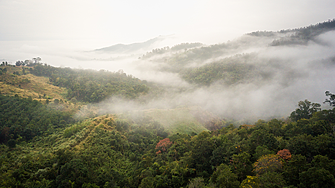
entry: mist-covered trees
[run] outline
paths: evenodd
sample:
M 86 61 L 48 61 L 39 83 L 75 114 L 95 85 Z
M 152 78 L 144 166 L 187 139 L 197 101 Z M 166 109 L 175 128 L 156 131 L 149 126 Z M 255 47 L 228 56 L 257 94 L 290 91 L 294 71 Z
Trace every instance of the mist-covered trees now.
M 253 125 L 229 126 L 208 132 L 202 132 L 196 135 L 190 135 L 178 133 L 167 135 L 163 126 L 149 118 L 137 119 L 117 119 L 113 116 L 108 115 L 70 125 L 54 135 L 38 134 L 34 140 L 28 140 L 31 145 L 20 142 L 20 138 L 15 136 L 18 126 L 14 130 L 10 127 L 3 128 L 1 134 L 8 135 L 7 146 L 0 146 L 0 168 L 4 173 L 0 173 L 0 186 L 10 187 L 19 184 L 23 187 L 32 186 L 67 187 L 192 187 L 202 186 L 215 187 L 282 187 L 286 186 L 305 187 L 320 185 L 327 187 L 334 187 L 335 147 L 334 132 L 332 128 L 326 128 L 335 126 L 334 110 L 314 111 L 309 119 L 301 119 L 297 121 L 283 121 L 274 119 L 270 121 L 258 121 Z M 56 148 L 52 153 L 45 152 L 41 154 L 28 153 L 19 153 L 22 147 L 24 151 L 49 145 Z M 69 141 L 67 148 L 61 140 Z M 26 116 L 30 117 L 29 113 L 21 112 Z M 26 158 L 15 157 L 24 154 Z M 29 103 L 19 108 L 29 107 Z M 9 117 L 5 122 L 12 121 Z M 48 130 L 41 130 L 43 133 Z M 9 136 L 14 133 L 14 137 Z
M 329 20 L 325 22 L 319 23 L 315 25 L 311 25 L 307 27 L 295 29 L 293 30 L 283 30 L 279 32 L 282 33 L 289 33 L 291 32 L 292 34 L 282 38 L 274 40 L 271 44 L 272 46 L 289 45 L 307 45 L 307 43 L 311 40 L 316 42 L 315 37 L 321 34 L 335 29 L 335 19 L 331 20 Z
M 161 55 L 167 53 L 171 53 L 176 52 L 182 50 L 187 50 L 193 48 L 199 47 L 203 45 L 204 44 L 198 43 L 183 43 L 176 45 L 172 47 L 171 48 L 167 46 L 162 48 L 154 49 L 150 52 L 148 52 L 140 58 L 143 59 L 149 59 L 149 58 L 157 55 Z
M 249 77 L 250 77 L 253 72 L 254 66 L 242 63 L 230 62 L 216 62 L 214 63 L 209 64 L 196 68 L 188 68 L 181 72 L 182 78 L 191 83 L 194 83 L 200 85 L 210 85 L 216 81 L 220 81 L 229 85 L 232 84 L 239 82 Z
M 290 118 L 294 121 L 296 121 L 305 118 L 303 119 L 308 119 L 312 117 L 313 113 L 314 113 L 321 110 L 321 105 L 317 103 L 311 103 L 310 101 L 306 100 L 304 101 L 300 101 L 298 104 L 299 108 L 298 108 L 294 111 L 291 113 Z
M 32 70 L 30 70 L 31 73 L 38 76 L 44 76 L 49 77 L 49 81 L 53 83 L 56 86 L 64 87 L 68 89 L 67 96 L 65 96 L 69 99 L 75 99 L 80 101 L 89 102 L 100 102 L 108 97 L 115 96 L 119 96 L 132 99 L 137 97 L 148 92 L 150 88 L 140 80 L 131 76 L 132 75 L 126 75 L 123 71 L 113 72 L 115 73 L 102 70 L 98 71 L 88 70 L 75 70 L 68 68 L 59 68 L 53 67 L 49 65 L 36 64 Z
M 335 94 L 331 93 L 328 91 L 326 91 L 325 94 L 327 97 L 330 97 L 323 102 L 325 103 L 329 103 L 329 105 L 335 107 Z
M 290 119 L 273 119 L 269 121 L 260 120 L 255 123 L 236 127 L 232 125 L 223 127 L 225 123 L 212 122 L 210 131 L 186 134 L 182 133 L 173 134 L 158 122 L 146 117 L 133 117 L 126 114 L 106 115 L 73 124 L 71 114 L 47 108 L 51 105 L 62 105 L 63 100 L 54 99 L 49 105 L 43 105 L 37 101 L 16 97 L 0 96 L 0 137 L 0 187 L 188 187 L 283 187 L 287 186 L 304 187 L 321 185 L 325 187 L 334 187 L 335 149 L 334 129 L 335 123 L 335 109 L 321 111 L 319 104 L 307 100 L 298 102 L 298 108 L 292 112 Z M 125 74 L 121 71 L 115 73 L 55 68 L 47 65 L 38 64 L 29 71 L 37 75 L 49 77 L 49 81 L 55 85 L 68 88 L 67 96 L 74 104 L 77 100 L 88 102 L 100 101 L 109 96 L 120 95 L 131 99 L 147 92 L 147 86 L 141 81 Z M 248 66 L 237 62 L 223 63 L 210 64 L 196 70 L 204 73 L 198 84 L 210 84 L 223 78 L 218 76 L 228 68 L 236 77 L 244 72 L 248 75 Z M 198 118 L 202 120 L 201 114 L 197 114 Z M 207 78 L 213 79 L 207 83 Z M 206 120 L 200 123 L 206 124 Z

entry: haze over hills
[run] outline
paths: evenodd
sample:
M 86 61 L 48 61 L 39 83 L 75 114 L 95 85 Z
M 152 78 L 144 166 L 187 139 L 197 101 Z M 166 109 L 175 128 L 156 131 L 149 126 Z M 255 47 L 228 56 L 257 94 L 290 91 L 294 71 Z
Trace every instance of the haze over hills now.
M 335 90 L 334 86 L 328 84 L 334 77 L 334 56 L 333 52 L 335 44 L 334 37 L 334 19 L 329 21 L 301 28 L 284 30 L 273 32 L 262 31 L 248 33 L 234 40 L 214 45 L 205 45 L 198 43 L 184 43 L 168 47 L 158 48 L 146 53 L 138 59 L 119 61 L 128 65 L 123 70 L 141 79 L 160 84 L 167 85 L 172 88 L 179 89 L 185 91 L 171 94 L 163 99 L 152 99 L 151 107 L 187 105 L 198 105 L 221 116 L 239 119 L 248 118 L 256 119 L 277 116 L 287 116 L 295 101 L 307 99 L 321 103 L 324 99 L 324 90 Z
M 166 93 L 150 97 L 146 104 L 139 105 L 134 102 L 129 109 L 172 108 L 179 106 L 200 106 L 206 110 L 210 111 L 223 118 L 246 119 L 256 120 L 260 118 L 279 117 L 286 117 L 295 106 L 296 101 L 307 99 L 321 103 L 324 99 L 324 90 L 335 90 L 334 86 L 328 84 L 330 80 L 334 79 L 333 52 L 335 44 L 334 37 L 334 19 L 329 21 L 301 28 L 284 30 L 274 32 L 262 31 L 252 32 L 230 41 L 213 45 L 207 45 L 199 43 L 184 43 L 155 49 L 155 45 L 162 45 L 162 40 L 169 40 L 169 37 L 160 36 L 142 43 L 137 43 L 126 45 L 120 44 L 87 52 L 75 52 L 64 61 L 57 61 L 56 65 L 65 65 L 71 67 L 89 68 L 99 70 L 103 69 L 115 72 L 121 70 L 125 73 L 146 81 L 167 87 Z M 109 107 L 114 112 L 117 108 L 127 109 L 126 101 L 119 100 Z M 135 54 L 128 54 L 144 48 L 153 48 L 150 52 Z
M 120 44 L 92 51 L 77 51 L 73 54 L 60 52 L 59 57 L 66 57 L 67 62 L 80 63 L 81 68 L 77 69 L 69 63 L 66 68 L 51 65 L 37 57 L 30 60 L 21 59 L 13 63 L 3 62 L 0 66 L 0 187 L 76 187 L 80 188 L 137 187 L 283 187 L 335 187 L 335 98 L 333 82 L 335 78 L 335 19 L 330 21 L 302 28 L 270 32 L 265 31 L 248 33 L 234 40 L 213 45 L 206 45 L 198 42 L 184 43 L 156 48 L 138 55 L 141 51 L 161 44 L 165 37 L 158 37 L 145 42 L 126 45 Z

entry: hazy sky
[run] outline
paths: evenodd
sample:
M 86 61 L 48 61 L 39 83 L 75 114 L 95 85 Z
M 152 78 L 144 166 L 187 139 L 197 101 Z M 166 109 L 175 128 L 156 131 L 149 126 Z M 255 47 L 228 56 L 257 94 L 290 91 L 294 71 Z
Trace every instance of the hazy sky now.
M 260 30 L 277 30 L 305 26 L 335 18 L 335 0 L 237 0 L 233 1 L 229 0 L 171 0 L 167 1 L 155 0 L 126 0 L 122 1 L 108 0 L 10 0 L 0 0 L 0 41 L 43 41 L 47 40 L 58 41 L 81 41 L 80 45 L 90 45 L 94 48 L 108 46 L 118 43 L 129 43 L 145 41 L 160 35 L 174 35 L 183 41 L 188 42 L 197 41 L 209 44 L 224 42 L 240 36 L 245 33 Z

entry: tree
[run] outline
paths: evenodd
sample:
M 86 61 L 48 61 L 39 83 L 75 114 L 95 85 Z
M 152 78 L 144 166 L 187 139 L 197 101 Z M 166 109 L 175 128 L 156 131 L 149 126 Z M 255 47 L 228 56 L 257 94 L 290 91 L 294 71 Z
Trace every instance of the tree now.
M 255 150 L 255 154 L 253 156 L 254 159 L 256 160 L 260 158 L 261 156 L 271 154 L 275 154 L 275 152 L 268 149 L 267 146 L 261 145 L 259 145 Z
M 259 188 L 260 185 L 260 181 L 258 177 L 256 176 L 247 176 L 247 178 L 242 181 L 240 187 L 241 188 Z
M 263 173 L 260 177 L 259 175 L 260 184 L 260 188 L 261 187 L 271 188 L 284 187 L 286 183 L 284 179 L 284 178 L 281 173 L 273 172 L 268 172 L 264 174 Z
M 215 145 L 209 132 L 205 131 L 204 131 L 195 136 L 192 139 L 192 145 L 191 149 L 192 153 L 192 157 L 194 160 L 197 170 L 197 175 L 202 176 L 205 178 L 210 176 L 208 175 L 211 174 L 213 169 L 210 167 L 212 166 L 209 159 L 210 159 L 213 154 L 214 148 L 215 150 Z
M 204 179 L 202 177 L 198 177 L 196 178 L 195 178 L 191 180 L 189 180 L 189 183 L 187 187 L 190 188 L 201 188 L 205 187 Z
M 238 188 L 240 183 L 237 179 L 237 175 L 232 172 L 228 165 L 224 164 L 219 165 L 216 170 L 213 174 L 210 180 L 210 182 L 215 184 L 217 188 L 218 187 L 233 188 L 235 187 Z
M 239 154 L 234 154 L 232 157 L 230 164 L 233 168 L 233 171 L 236 175 L 237 173 L 238 178 L 240 181 L 246 178 L 247 175 L 251 175 L 252 167 L 250 159 L 251 157 L 250 153 L 244 152 Z
M 312 167 L 323 168 L 326 170 L 328 170 L 331 174 L 335 175 L 335 161 L 328 158 L 327 156 L 317 155 L 316 157 L 315 155 L 311 163 L 311 165 Z
M 279 157 L 279 156 L 273 154 L 269 154 L 261 157 L 254 163 L 254 171 L 259 175 L 260 175 L 267 172 L 276 172 L 280 170 L 281 170 L 282 166 L 282 162 Z
M 168 148 L 172 145 L 172 143 L 169 138 L 165 138 L 165 139 L 160 140 L 157 144 L 155 149 L 158 150 L 156 153 L 157 154 L 164 152 L 166 152 Z
M 317 103 L 312 103 L 306 99 L 305 101 L 300 101 L 298 104 L 299 108 L 298 108 L 290 114 L 290 119 L 294 121 L 297 121 L 304 118 L 304 119 L 308 119 L 312 117 L 313 113 L 314 113 L 321 110 L 321 105 Z
M 55 99 L 54 102 L 55 104 L 59 104 L 59 99 Z
M 252 150 L 255 150 L 257 146 L 263 145 L 264 146 L 265 146 L 271 150 L 277 150 L 278 145 L 278 141 L 277 140 L 274 136 L 274 135 L 267 132 L 267 131 L 263 129 L 259 129 L 252 132 L 250 137 L 248 140 L 248 141 L 250 144 Z
M 16 66 L 21 66 L 22 64 L 22 62 L 21 61 L 17 61 L 16 64 Z
M 291 159 L 291 156 L 292 158 L 290 151 L 288 149 L 284 149 L 277 152 L 277 154 L 278 156 L 286 161 Z
M 294 154 L 300 154 L 306 156 L 307 158 L 311 158 L 313 155 L 314 150 L 315 146 L 314 147 L 315 140 L 314 142 L 315 138 L 314 137 L 310 135 L 302 134 L 303 135 L 298 135 L 290 138 L 287 148 Z
M 140 183 L 139 188 L 154 188 L 154 178 L 152 177 L 147 177 L 143 179 L 142 178 L 141 185 Z
M 300 182 L 299 187 L 310 188 L 331 188 L 335 187 L 335 180 L 333 175 L 327 170 L 326 170 L 323 168 L 311 167 L 313 168 L 310 168 L 306 171 L 299 174 L 299 178 Z
M 324 99 L 326 100 L 322 103 L 329 103 L 329 105 L 335 107 L 335 94 L 331 93 L 328 91 L 326 91 L 325 94 L 328 98 L 329 96 L 329 99 Z
M 81 186 L 85 183 L 88 183 L 89 181 L 88 172 L 89 172 L 88 168 L 85 163 L 85 162 L 78 158 L 79 159 L 73 159 L 61 167 L 60 170 L 59 174 L 56 179 L 56 183 L 61 187 L 63 186 L 65 187 L 69 187 L 69 182 L 74 182 L 76 186 L 77 187 Z
M 16 146 L 16 141 L 13 139 L 9 139 L 11 140 L 8 140 L 7 144 L 9 147 L 10 148 L 15 148 Z
M 33 58 L 33 62 L 36 64 L 40 62 L 38 61 L 41 61 L 41 58 L 39 57 L 35 58 Z
M 283 171 L 283 177 L 284 175 L 286 182 L 287 180 L 287 184 L 297 186 L 299 183 L 299 174 L 309 168 L 309 164 L 308 164 L 305 156 L 298 154 L 300 155 L 293 155 L 291 159 L 285 165 Z

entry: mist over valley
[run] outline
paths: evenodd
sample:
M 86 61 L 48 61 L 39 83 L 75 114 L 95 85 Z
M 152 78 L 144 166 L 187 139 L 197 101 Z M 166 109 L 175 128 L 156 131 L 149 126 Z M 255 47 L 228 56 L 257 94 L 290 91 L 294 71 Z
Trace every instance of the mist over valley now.
M 161 36 L 144 42 L 125 45 L 120 44 L 98 49 L 54 54 L 50 57 L 46 55 L 52 66 L 70 67 L 74 68 L 102 70 L 114 72 L 121 70 L 125 73 L 154 84 L 163 90 L 151 97 L 142 96 L 143 100 L 134 99 L 130 101 L 107 99 L 101 102 L 103 107 L 100 111 L 104 113 L 115 113 L 119 112 L 157 108 L 162 109 L 175 108 L 179 106 L 197 106 L 216 115 L 221 118 L 253 120 L 274 118 L 286 118 L 296 106 L 297 102 L 305 99 L 322 104 L 325 98 L 324 92 L 328 90 L 333 91 L 335 87 L 330 84 L 334 77 L 334 58 L 335 34 L 333 30 L 334 21 L 329 21 L 308 27 L 274 32 L 261 31 L 249 33 L 230 41 L 211 45 L 199 43 L 183 43 L 165 46 L 173 36 Z M 50 63 L 43 58 L 42 63 Z M 325 104 L 323 108 L 329 107 Z
M 335 26 L 334 2 L 329 0 L 279 1 L 254 0 L 222 1 L 209 0 L 163 1 L 114 1 L 16 0 L 0 2 L 0 187 L 87 188 L 112 188 L 121 187 L 138 188 L 222 188 L 259 188 L 280 187 L 301 188 L 318 187 L 335 188 Z

